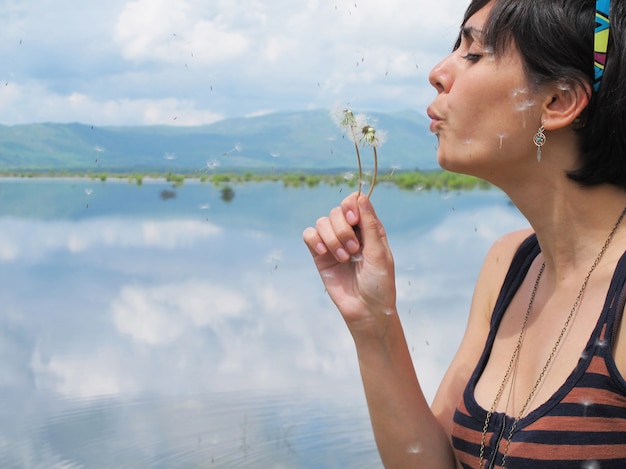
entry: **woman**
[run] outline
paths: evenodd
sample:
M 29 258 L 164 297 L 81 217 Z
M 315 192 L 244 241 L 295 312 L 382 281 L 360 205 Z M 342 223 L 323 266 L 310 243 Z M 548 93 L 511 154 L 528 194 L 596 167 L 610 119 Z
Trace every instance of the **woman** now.
M 432 131 L 439 137 L 438 162 L 444 169 L 480 177 L 503 189 L 528 220 L 532 230 L 510 233 L 495 243 L 487 255 L 475 286 L 466 333 L 431 406 L 426 402 L 416 377 L 397 312 L 393 260 L 383 228 L 366 196 L 353 194 L 302 234 L 328 292 L 343 316 L 354 339 L 375 436 L 383 462 L 390 468 L 518 467 L 531 468 L 626 467 L 626 321 L 619 321 L 625 305 L 619 294 L 626 283 L 626 226 L 621 226 L 626 202 L 626 1 L 612 0 L 608 24 L 608 0 L 474 0 L 468 8 L 455 50 L 432 70 L 429 80 L 438 93 L 428 110 Z

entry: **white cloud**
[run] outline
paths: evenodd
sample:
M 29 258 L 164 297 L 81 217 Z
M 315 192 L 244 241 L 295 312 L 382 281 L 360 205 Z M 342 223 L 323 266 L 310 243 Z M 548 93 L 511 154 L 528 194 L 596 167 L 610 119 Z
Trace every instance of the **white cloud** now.
M 147 0 L 139 0 L 127 4 L 120 15 L 116 28 L 116 42 L 120 45 L 124 58 L 138 61 L 153 60 L 175 63 L 183 63 L 193 59 L 205 64 L 212 64 L 227 59 L 232 60 L 238 58 L 248 49 L 249 41 L 243 32 L 230 29 L 231 25 L 224 24 L 220 13 L 211 19 L 197 18 L 198 5 L 190 5 L 187 1 Z
M 137 342 L 155 346 L 170 344 L 187 332 L 206 327 L 211 328 L 219 327 L 223 322 L 239 317 L 248 306 L 248 300 L 243 294 L 227 286 L 217 284 L 190 282 L 191 283 L 161 285 L 150 287 L 125 287 L 111 305 L 111 313 L 115 324 L 119 332 L 129 336 Z
M 109 99 L 77 92 L 69 94 L 60 94 L 45 88 L 39 83 L 9 83 L 5 88 L 5 93 L 0 93 L 0 109 L 11 109 L 10 124 L 22 124 L 34 122 L 79 122 L 98 125 L 134 125 L 138 124 L 153 125 L 206 125 L 223 119 L 222 114 L 198 107 L 198 103 L 192 99 L 185 99 L 169 97 L 151 99 L 143 98 L 119 98 Z
M 131 393 L 140 388 L 124 365 L 125 361 L 124 357 L 114 350 L 103 348 L 78 356 L 69 356 L 57 355 L 44 359 L 39 349 L 34 350 L 30 365 L 35 380 L 36 388 L 42 391 L 52 391 L 59 394 L 76 398 L 89 398 L 98 396 Z
M 38 259 L 54 252 L 62 251 L 77 253 L 100 247 L 122 247 L 172 249 L 188 246 L 200 241 L 220 236 L 222 231 L 219 227 L 206 222 L 189 219 L 156 221 L 109 218 L 99 218 L 76 222 L 64 221 L 49 225 L 44 222 L 24 219 L 4 219 L 2 223 L 3 229 L 0 233 L 0 262 L 11 262 Z
M 9 85 L 0 90 L 1 121 L 8 124 L 41 121 L 79 121 L 98 125 L 153 124 L 196 125 L 210 123 L 224 116 L 243 116 L 263 109 L 292 110 L 318 107 L 327 108 L 339 100 L 369 111 L 423 109 L 435 94 L 426 80 L 429 69 L 450 50 L 467 0 L 444 0 L 438 3 L 397 0 L 383 3 L 373 0 L 324 2 L 314 1 L 301 2 L 246 0 L 153 0 L 116 1 L 84 4 L 78 10 L 70 0 L 58 2 L 49 14 L 41 16 L 42 0 L 35 0 L 20 7 L 19 21 L 6 21 L 13 26 L 5 31 L 0 50 L 14 58 L 0 79 Z

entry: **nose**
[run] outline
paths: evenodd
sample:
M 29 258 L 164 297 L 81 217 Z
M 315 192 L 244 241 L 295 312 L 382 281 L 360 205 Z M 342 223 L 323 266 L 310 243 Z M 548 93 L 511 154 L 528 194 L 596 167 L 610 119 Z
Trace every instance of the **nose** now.
M 429 81 L 432 86 L 436 89 L 438 93 L 447 92 L 450 88 L 452 84 L 452 78 L 449 65 L 449 59 L 452 57 L 449 55 L 433 67 L 429 74 Z

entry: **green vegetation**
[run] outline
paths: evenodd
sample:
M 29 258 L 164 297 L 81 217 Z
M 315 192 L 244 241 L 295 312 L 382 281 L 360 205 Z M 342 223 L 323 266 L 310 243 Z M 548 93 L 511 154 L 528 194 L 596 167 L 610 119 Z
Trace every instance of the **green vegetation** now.
M 148 173 L 78 173 L 66 171 L 57 171 L 53 172 L 36 172 L 0 173 L 0 177 L 18 177 L 23 178 L 46 177 L 64 177 L 87 178 L 104 182 L 108 179 L 126 179 L 140 187 L 148 179 L 163 179 L 175 187 L 180 187 L 188 180 L 211 184 L 222 187 L 248 183 L 263 182 L 282 182 L 285 187 L 316 187 L 322 184 L 334 186 L 345 185 L 355 189 L 358 185 L 358 178 L 348 173 L 334 173 L 324 174 L 308 172 L 287 172 L 261 173 L 255 174 L 251 172 L 239 173 L 194 174 L 160 173 L 156 172 Z M 441 170 L 425 171 L 398 171 L 378 172 L 378 183 L 393 184 L 404 190 L 460 190 L 487 189 L 491 188 L 490 184 L 477 178 Z

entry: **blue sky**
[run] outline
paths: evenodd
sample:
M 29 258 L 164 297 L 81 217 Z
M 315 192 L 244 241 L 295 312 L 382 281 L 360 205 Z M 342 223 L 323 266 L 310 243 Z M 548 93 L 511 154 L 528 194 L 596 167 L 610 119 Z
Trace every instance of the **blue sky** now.
M 195 125 L 211 123 L 224 118 L 258 115 L 275 111 L 327 108 L 346 103 L 366 112 L 414 109 L 422 112 L 435 95 L 427 80 L 429 69 L 449 51 L 468 0 L 413 1 L 405 0 L 300 0 L 94 0 L 4 0 L 0 15 L 0 58 L 0 124 L 8 125 L 35 122 L 79 122 L 95 125 Z

